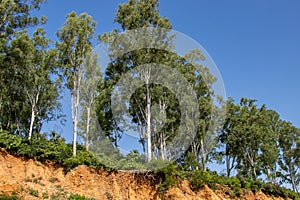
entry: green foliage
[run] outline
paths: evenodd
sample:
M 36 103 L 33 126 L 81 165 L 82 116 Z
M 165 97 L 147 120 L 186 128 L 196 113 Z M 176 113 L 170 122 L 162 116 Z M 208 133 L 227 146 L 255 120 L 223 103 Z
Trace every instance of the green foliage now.
M 113 200 L 113 195 L 112 197 L 111 193 L 107 192 L 105 192 L 105 195 L 108 200 Z
M 210 188 L 215 189 L 216 189 L 216 183 L 218 183 L 218 182 L 216 178 L 217 177 L 216 175 L 211 173 L 211 172 L 199 170 L 200 171 L 196 170 L 198 171 L 194 171 L 191 181 L 191 187 L 193 190 L 197 190 L 201 188 L 205 185 L 208 185 Z
M 49 177 L 49 182 L 53 183 L 58 181 L 58 179 L 53 177 L 51 177 L 50 179 Z
M 57 32 L 58 40 L 60 41 L 56 43 L 57 51 L 58 49 L 59 64 L 64 77 L 65 77 L 66 81 L 65 85 L 70 91 L 71 96 L 73 100 L 72 114 L 73 118 L 73 147 L 72 151 L 75 158 L 76 156 L 76 149 L 77 129 L 79 118 L 79 112 L 78 108 L 79 106 L 80 98 L 79 94 L 82 74 L 82 65 L 85 58 L 89 55 L 92 50 L 92 46 L 91 41 L 95 30 L 96 23 L 88 13 L 83 13 L 79 15 L 74 11 L 68 14 L 62 28 Z
M 12 153 L 17 152 L 22 142 L 22 138 L 16 135 L 10 133 L 6 131 L 0 131 L 0 147 L 1 147 L 5 148 L 8 152 Z
M 48 199 L 49 197 L 48 193 L 46 192 L 45 191 L 42 195 L 43 199 Z
M 59 136 L 54 132 L 50 139 L 46 139 L 46 135 L 35 135 L 29 140 L 26 138 L 22 138 L 13 134 L 11 134 L 6 131 L 0 131 L 0 147 L 7 149 L 12 153 L 18 155 L 29 158 L 32 158 L 43 162 L 47 160 L 52 160 L 61 165 L 64 166 L 66 171 L 68 171 L 75 167 L 79 165 L 86 165 L 92 167 L 97 167 L 101 168 L 105 166 L 100 162 L 99 158 L 96 158 L 92 153 L 85 150 L 83 146 L 78 145 L 78 156 L 75 158 L 72 157 L 72 147 L 70 144 L 66 144 L 64 139 Z M 41 178 L 37 178 L 33 180 L 30 179 L 31 183 L 33 181 L 38 182 Z
M 70 200 L 96 200 L 93 198 L 88 198 L 77 194 L 74 194 L 70 195 L 71 196 L 67 199 Z
M 145 160 L 145 159 L 144 155 L 141 155 L 137 150 L 133 150 L 122 159 L 118 162 L 118 168 L 121 169 L 132 170 L 137 169 L 141 170 L 146 169 Z
M 168 187 L 169 188 L 177 185 L 179 180 L 178 175 L 179 166 L 177 165 L 171 164 L 163 168 L 156 170 L 155 173 L 159 178 L 159 182 L 157 186 L 159 193 L 163 193 L 167 191 Z
M 9 196 L 11 195 L 8 195 L 0 194 L 0 200 L 18 200 L 19 198 L 17 196 L 13 195 Z
M 38 191 L 31 188 L 29 188 L 28 191 L 30 195 L 37 197 L 39 196 Z

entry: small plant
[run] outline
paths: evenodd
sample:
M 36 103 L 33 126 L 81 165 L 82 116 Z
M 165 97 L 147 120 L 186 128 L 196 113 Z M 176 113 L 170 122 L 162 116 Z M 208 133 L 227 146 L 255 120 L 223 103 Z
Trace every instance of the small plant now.
M 49 182 L 53 183 L 58 181 L 58 179 L 54 177 L 50 177 L 52 178 L 49 178 Z
M 18 200 L 18 197 L 15 195 L 10 196 L 6 195 L 0 195 L 0 200 Z
M 38 191 L 31 188 L 28 189 L 30 195 L 37 197 L 39 196 L 38 193 Z
M 37 184 L 38 182 L 39 184 L 42 179 L 41 175 L 40 177 L 36 178 L 33 179 L 33 182 Z
M 64 191 L 64 188 L 60 185 L 55 185 L 56 188 L 60 191 Z
M 50 196 L 50 199 L 53 200 L 67 199 L 66 194 L 68 193 L 59 191 L 54 194 Z
M 33 182 L 32 179 L 28 178 L 25 178 L 24 181 L 27 182 Z
M 69 198 L 67 199 L 70 200 L 96 200 L 93 198 L 87 198 L 83 196 L 76 194 L 71 194 Z
M 113 195 L 112 197 L 111 193 L 107 192 L 105 192 L 105 195 L 108 200 L 113 200 Z
M 49 197 L 48 193 L 46 192 L 44 192 L 42 196 L 44 200 L 45 199 L 48 199 Z

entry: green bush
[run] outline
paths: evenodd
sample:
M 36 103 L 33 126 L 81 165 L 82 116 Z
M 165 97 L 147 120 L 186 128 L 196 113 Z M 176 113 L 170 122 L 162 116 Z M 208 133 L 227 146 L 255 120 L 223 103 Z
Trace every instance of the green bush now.
M 95 157 L 91 152 L 86 151 L 82 145 L 77 144 L 77 154 L 76 158 L 73 158 L 72 153 L 72 144 L 66 144 L 64 139 L 54 132 L 50 138 L 51 139 L 47 139 L 47 135 L 43 134 L 35 134 L 31 139 L 25 138 L 11 134 L 6 131 L 0 131 L 0 147 L 4 148 L 9 152 L 13 154 L 23 156 L 23 157 L 35 159 L 43 162 L 47 160 L 52 160 L 61 165 L 65 167 L 66 171 L 68 171 L 75 167 L 79 165 L 86 165 L 92 167 L 98 167 L 104 168 L 105 166 L 100 162 L 99 158 Z
M 16 135 L 10 133 L 6 131 L 0 131 L 0 147 L 4 148 L 9 152 L 12 154 L 15 154 L 18 149 L 19 149 L 22 142 L 22 138 Z
M 203 187 L 205 184 L 209 186 L 210 188 L 215 189 L 216 189 L 216 183 L 219 183 L 216 180 L 215 175 L 207 171 L 204 171 L 200 170 L 198 171 L 194 171 L 193 175 L 191 179 L 191 188 L 194 190 L 198 190 L 198 189 Z
M 238 178 L 234 177 L 228 177 L 230 178 L 225 178 L 225 185 L 228 185 L 234 192 L 235 196 L 240 197 L 241 193 L 241 184 Z
M 160 179 L 157 187 L 160 194 L 166 192 L 168 188 L 175 186 L 178 184 L 178 177 L 177 173 L 179 170 L 179 166 L 172 164 L 169 165 L 163 168 L 156 170 L 155 173 Z

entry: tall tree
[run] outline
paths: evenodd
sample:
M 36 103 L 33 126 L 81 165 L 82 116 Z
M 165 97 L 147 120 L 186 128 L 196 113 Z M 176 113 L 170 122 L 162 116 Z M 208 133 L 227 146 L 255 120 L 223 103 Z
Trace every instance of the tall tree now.
M 158 9 L 158 0 L 130 0 L 124 4 L 120 4 L 116 14 L 115 21 L 120 24 L 123 30 L 130 30 L 134 29 L 150 27 L 171 28 L 171 24 L 168 19 L 160 16 Z M 158 58 L 161 58 L 163 54 L 159 55 L 155 49 L 140 49 L 142 50 L 127 53 L 120 58 L 111 58 L 116 61 L 109 67 L 106 74 L 108 79 L 110 79 L 110 88 L 118 81 L 122 74 L 137 66 L 147 63 L 161 63 Z M 147 155 L 149 162 L 152 158 L 152 136 L 151 132 L 152 124 L 151 117 L 152 119 L 151 107 L 153 99 L 151 97 L 151 86 L 150 82 L 151 74 L 152 69 L 149 67 L 142 69 L 138 75 L 143 83 L 145 84 L 145 106 L 140 111 L 144 113 L 144 117 L 140 119 L 139 126 L 145 126 L 147 145 Z M 100 37 L 100 41 L 105 41 L 105 36 L 116 33 L 114 30 L 112 33 L 105 34 Z M 111 128 L 113 131 L 114 121 L 115 120 L 111 120 Z M 141 142 L 144 142 L 144 137 L 142 133 L 141 138 Z
M 0 6 L 0 79 L 0 110 L 1 114 L 0 119 L 0 129 L 4 129 L 21 134 L 22 112 L 24 100 L 20 90 L 19 90 L 18 86 L 22 85 L 15 82 L 19 79 L 20 72 L 19 74 L 17 66 L 14 62 L 18 62 L 14 54 L 11 54 L 12 50 L 11 43 L 12 39 L 14 39 L 18 32 L 27 28 L 35 26 L 46 21 L 45 17 L 37 18 L 31 12 L 39 9 L 44 0 L 33 0 L 27 1 L 23 0 L 19 1 L 13 0 L 2 0 Z M 24 113 L 25 118 L 27 114 Z
M 228 99 L 227 102 L 226 111 L 227 109 L 226 115 L 226 119 L 222 129 L 222 132 L 219 137 L 219 141 L 221 142 L 221 149 L 223 148 L 224 150 L 220 152 L 221 156 L 225 161 L 227 178 L 231 176 L 231 171 L 235 168 L 238 152 L 240 152 L 242 147 L 242 146 L 238 144 L 237 140 L 240 138 L 236 137 L 235 131 L 235 128 L 238 124 L 238 112 L 240 111 L 240 107 L 238 104 L 234 104 L 234 100 L 232 99 Z
M 98 85 L 103 85 L 103 80 L 102 76 L 98 62 L 98 56 L 93 52 L 85 61 L 83 65 L 82 79 L 80 87 L 80 104 L 82 109 L 80 114 L 81 120 L 80 129 L 81 127 L 81 135 L 85 140 L 85 144 L 86 150 L 89 150 L 89 145 L 94 134 L 101 130 L 97 126 L 97 122 L 95 114 L 95 102 L 97 94 Z
M 92 40 L 96 23 L 87 13 L 83 13 L 79 15 L 73 12 L 68 14 L 65 22 L 62 27 L 57 33 L 58 38 L 60 42 L 57 42 L 56 45 L 59 51 L 60 63 L 63 73 L 66 78 L 66 86 L 70 91 L 72 99 L 72 107 L 73 129 L 73 156 L 76 157 L 76 152 L 77 134 L 79 107 L 80 94 L 79 90 L 81 82 L 82 76 L 82 69 L 81 67 L 86 57 L 91 53 L 92 47 L 91 40 Z
M 56 80 L 52 81 L 51 75 L 55 75 L 56 71 L 56 51 L 53 49 L 48 49 L 49 47 L 50 40 L 45 37 L 45 31 L 42 29 L 37 29 L 34 33 L 31 46 L 32 50 L 32 60 L 29 64 L 28 69 L 29 76 L 27 80 L 29 85 L 24 88 L 28 97 L 31 108 L 31 113 L 30 126 L 28 136 L 29 140 L 32 135 L 36 117 L 46 114 L 48 121 L 52 118 L 55 119 L 55 115 L 53 112 L 58 110 L 54 108 L 60 105 L 57 100 L 58 96 L 57 84 L 60 84 Z M 42 120 L 40 117 L 38 120 Z
M 216 134 L 219 128 L 216 122 L 215 126 L 212 122 L 212 119 L 216 121 L 217 113 L 215 113 L 216 108 L 213 103 L 214 99 L 214 92 L 212 86 L 216 79 L 210 72 L 208 66 L 204 66 L 201 62 L 205 60 L 205 57 L 199 49 L 195 49 L 188 52 L 184 57 L 187 62 L 178 69 L 184 70 L 183 74 L 188 77 L 189 81 L 192 85 L 197 97 L 198 101 L 198 108 L 200 114 L 198 124 L 198 129 L 194 139 L 191 144 L 191 152 L 195 154 L 195 156 L 198 160 L 203 170 L 206 171 L 210 153 L 217 143 L 217 139 Z
M 275 184 L 277 184 L 277 173 L 278 169 L 279 149 L 279 139 L 282 129 L 282 120 L 281 120 L 279 115 L 276 111 L 272 110 L 267 110 L 267 115 L 265 119 L 268 132 L 266 137 L 264 138 L 263 139 L 261 147 L 261 151 L 260 162 L 262 166 L 262 171 L 267 177 L 268 181 L 272 181 Z
M 285 182 L 289 183 L 291 184 L 294 191 L 298 192 L 298 187 L 300 183 L 300 130 L 295 127 L 289 122 L 284 121 L 282 125 L 282 129 L 279 138 L 280 156 L 279 163 L 281 170 L 280 178 Z

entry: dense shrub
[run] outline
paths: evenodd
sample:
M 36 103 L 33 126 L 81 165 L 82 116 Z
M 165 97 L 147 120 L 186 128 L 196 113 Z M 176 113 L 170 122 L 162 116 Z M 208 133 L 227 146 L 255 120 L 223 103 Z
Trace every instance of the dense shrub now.
M 2 131 L 0 134 L 0 147 L 4 148 L 14 155 L 19 155 L 28 158 L 32 158 L 43 162 L 47 160 L 52 160 L 61 165 L 68 171 L 73 168 L 79 165 L 86 165 L 92 167 L 104 167 L 101 163 L 99 159 L 97 158 L 91 153 L 85 150 L 82 145 L 77 145 L 77 154 L 76 158 L 73 158 L 72 153 L 72 144 L 66 144 L 64 139 L 55 133 L 53 133 L 49 139 L 46 135 L 35 134 L 29 141 L 27 138 L 23 138 L 7 132 Z
M 179 166 L 172 164 L 169 165 L 163 168 L 156 170 L 155 173 L 159 178 L 160 179 L 158 184 L 157 187 L 159 192 L 162 193 L 166 192 L 167 189 L 171 187 L 176 186 L 178 183 L 178 176 Z
M 190 181 L 191 181 L 191 186 L 193 190 L 197 190 L 201 188 L 206 184 L 207 185 L 213 189 L 217 188 L 216 187 L 216 183 L 218 183 L 218 182 L 214 174 L 210 172 L 206 171 L 199 170 L 195 171 L 194 172 Z

